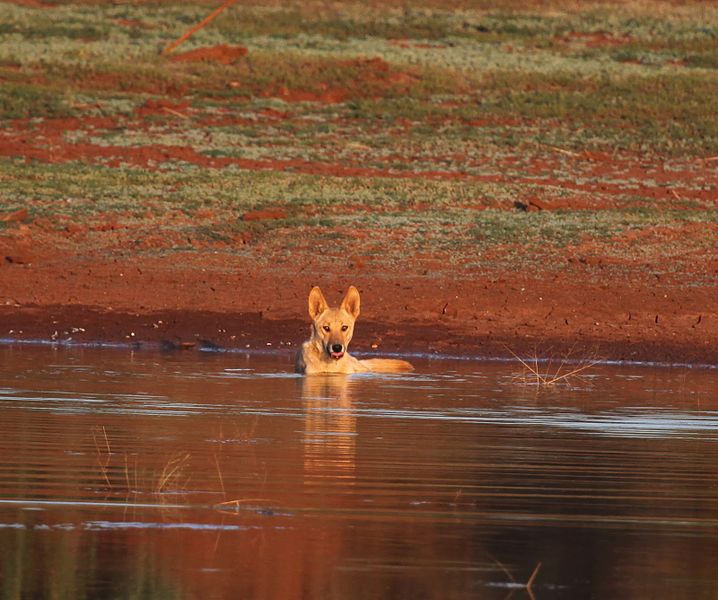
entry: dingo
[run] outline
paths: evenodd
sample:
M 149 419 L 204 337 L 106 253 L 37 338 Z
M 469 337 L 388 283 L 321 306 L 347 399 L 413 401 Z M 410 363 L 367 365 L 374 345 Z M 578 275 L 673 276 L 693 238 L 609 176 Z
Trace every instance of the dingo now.
M 319 287 L 313 287 L 309 294 L 308 303 L 309 315 L 313 321 L 310 339 L 303 344 L 296 357 L 295 370 L 299 373 L 311 374 L 324 373 L 337 373 L 346 374 L 360 372 L 379 372 L 388 373 L 409 371 L 413 370 L 413 366 L 406 361 L 395 359 L 374 359 L 360 360 L 348 354 L 347 347 L 352 338 L 354 323 L 360 312 L 360 301 L 359 292 L 354 286 L 350 286 L 339 308 L 330 308 Z

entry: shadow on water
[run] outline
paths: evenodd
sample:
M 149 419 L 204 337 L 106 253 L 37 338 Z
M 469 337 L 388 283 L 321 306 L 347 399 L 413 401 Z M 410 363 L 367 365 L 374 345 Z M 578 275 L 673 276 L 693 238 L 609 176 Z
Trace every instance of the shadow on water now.
M 713 561 L 718 551 L 718 374 L 714 371 L 596 366 L 566 386 L 539 387 L 517 376 L 516 365 L 469 362 L 423 362 L 411 376 L 298 377 L 292 374 L 289 359 L 212 355 L 165 355 L 107 350 L 63 350 L 0 347 L 0 584 L 4 598 L 48 597 L 249 598 L 558 598 L 717 597 L 718 579 Z

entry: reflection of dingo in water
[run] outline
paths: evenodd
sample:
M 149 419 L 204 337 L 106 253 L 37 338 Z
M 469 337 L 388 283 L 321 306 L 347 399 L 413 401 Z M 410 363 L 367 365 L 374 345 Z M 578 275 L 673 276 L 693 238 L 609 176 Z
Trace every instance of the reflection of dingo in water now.
M 305 481 L 314 481 L 325 478 L 353 478 L 355 469 L 356 439 L 356 422 L 350 392 L 350 380 L 344 375 L 330 375 L 319 377 L 307 377 L 302 380 L 302 393 L 304 412 L 304 465 Z

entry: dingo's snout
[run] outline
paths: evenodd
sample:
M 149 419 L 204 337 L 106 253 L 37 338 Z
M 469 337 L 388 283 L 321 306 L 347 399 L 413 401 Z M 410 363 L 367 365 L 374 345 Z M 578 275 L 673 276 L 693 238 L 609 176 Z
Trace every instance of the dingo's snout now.
M 328 346 L 328 352 L 333 359 L 337 360 L 343 357 L 345 352 L 344 345 L 340 343 L 329 343 Z

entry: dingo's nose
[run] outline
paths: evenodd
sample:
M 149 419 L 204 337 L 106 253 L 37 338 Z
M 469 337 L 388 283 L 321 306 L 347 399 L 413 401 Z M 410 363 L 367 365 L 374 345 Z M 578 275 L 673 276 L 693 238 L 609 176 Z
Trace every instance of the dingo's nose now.
M 343 346 L 340 344 L 332 344 L 331 349 L 332 352 L 335 353 L 341 353 L 343 350 Z

